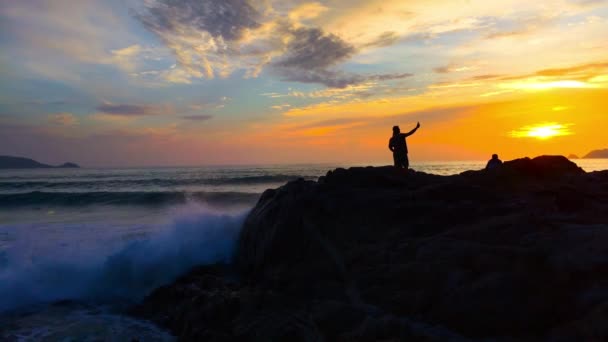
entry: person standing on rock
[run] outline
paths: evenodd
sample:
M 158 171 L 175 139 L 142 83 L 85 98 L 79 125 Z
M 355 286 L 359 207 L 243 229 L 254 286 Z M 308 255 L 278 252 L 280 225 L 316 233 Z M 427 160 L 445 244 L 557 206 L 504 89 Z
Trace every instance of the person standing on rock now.
M 389 141 L 389 149 L 393 152 L 394 166 L 398 168 L 403 168 L 407 170 L 409 167 L 408 150 L 406 140 L 407 137 L 415 133 L 420 127 L 419 121 L 414 129 L 407 133 L 401 133 L 399 126 L 393 126 L 393 134 Z

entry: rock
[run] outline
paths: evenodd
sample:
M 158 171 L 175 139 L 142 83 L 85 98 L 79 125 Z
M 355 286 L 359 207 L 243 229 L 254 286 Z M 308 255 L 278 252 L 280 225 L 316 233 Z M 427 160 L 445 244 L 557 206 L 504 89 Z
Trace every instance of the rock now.
M 587 340 L 604 335 L 605 307 L 608 298 L 608 171 L 586 173 L 566 158 L 546 156 L 507 162 L 500 168 L 490 171 L 472 171 L 448 177 L 398 170 L 391 167 L 339 169 L 328 173 L 317 182 L 298 180 L 265 192 L 247 218 L 241 233 L 233 265 L 224 266 L 223 271 L 201 268 L 150 295 L 136 312 L 168 327 L 182 339 L 231 340 L 334 340 L 339 341 L 508 339 L 521 340 L 555 339 L 561 332 L 575 340 Z M 230 279 L 229 273 L 239 278 L 239 282 Z
M 0 169 L 21 169 L 44 168 L 54 168 L 54 166 L 44 164 L 28 158 L 9 156 L 0 156 Z M 55 168 L 79 168 L 78 164 L 70 163 L 65 163 Z
M 80 168 L 80 166 L 74 163 L 67 162 L 61 165 L 57 166 L 57 168 Z
M 584 157 L 585 159 L 608 158 L 608 149 L 602 149 L 598 150 L 595 150 L 590 152 L 586 155 Z

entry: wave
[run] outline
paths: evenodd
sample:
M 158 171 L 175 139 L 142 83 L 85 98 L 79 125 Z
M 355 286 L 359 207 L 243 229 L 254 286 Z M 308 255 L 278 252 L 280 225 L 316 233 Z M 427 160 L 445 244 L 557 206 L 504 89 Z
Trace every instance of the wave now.
M 255 193 L 233 192 L 108 192 L 104 191 L 98 192 L 46 192 L 34 191 L 34 192 L 10 194 L 0 194 L 0 208 L 4 208 L 46 206 L 67 206 L 72 207 L 94 205 L 131 205 L 154 206 L 184 204 L 190 202 L 195 202 L 220 205 L 251 205 L 255 203 L 260 195 Z
M 30 189 L 34 188 L 39 190 L 46 189 L 77 188 L 87 189 L 104 187 L 102 188 L 147 187 L 173 187 L 184 186 L 207 185 L 249 185 L 264 184 L 283 183 L 300 178 L 309 179 L 317 178 L 314 176 L 304 176 L 279 174 L 277 175 L 264 175 L 235 177 L 183 179 L 155 178 L 145 179 L 101 179 L 97 180 L 88 178 L 81 180 L 57 181 L 37 180 L 16 181 L 12 179 L 9 181 L 0 180 L 0 190 L 4 191 Z
M 78 245 L 71 252 L 55 247 L 32 250 L 33 240 L 44 238 L 40 236 L 33 236 L 25 230 L 9 249 L 0 254 L 0 311 L 22 307 L 38 303 L 62 300 L 90 300 L 94 301 L 139 300 L 155 288 L 171 281 L 194 266 L 202 264 L 229 261 L 232 255 L 236 240 L 246 213 L 232 216 L 214 212 L 207 209 L 202 212 L 182 215 L 176 218 L 173 223 L 148 238 L 116 246 L 97 243 L 89 249 L 85 249 Z

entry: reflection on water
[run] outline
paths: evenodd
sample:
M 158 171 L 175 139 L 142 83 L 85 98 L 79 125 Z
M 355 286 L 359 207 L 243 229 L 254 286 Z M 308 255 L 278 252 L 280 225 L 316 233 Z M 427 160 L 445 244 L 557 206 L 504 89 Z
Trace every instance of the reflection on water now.
M 573 159 L 571 160 L 582 168 L 587 172 L 592 172 L 597 171 L 608 170 L 608 159 Z

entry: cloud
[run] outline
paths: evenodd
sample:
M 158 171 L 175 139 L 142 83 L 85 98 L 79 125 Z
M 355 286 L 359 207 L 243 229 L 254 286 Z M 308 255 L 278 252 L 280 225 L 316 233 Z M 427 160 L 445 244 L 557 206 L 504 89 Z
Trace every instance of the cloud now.
M 116 62 L 125 65 L 120 61 L 116 60 L 110 51 L 118 46 L 124 46 L 135 39 L 130 29 L 107 1 L 74 1 L 66 0 L 38 1 L 3 1 L 0 5 L 0 17 L 2 37 L 12 37 L 3 41 L 3 52 L 15 59 L 14 63 L 39 76 L 73 83 L 91 80 L 81 76 L 90 72 L 91 65 L 112 65 Z
M 292 39 L 287 47 L 288 53 L 279 61 L 275 65 L 279 67 L 309 69 L 324 69 L 336 64 L 349 58 L 356 52 L 355 48 L 338 37 L 332 34 L 326 34 L 321 29 L 315 28 L 299 28 L 291 31 Z
M 206 121 L 213 118 L 213 116 L 211 115 L 187 115 L 181 117 L 182 119 L 192 121 Z
M 286 47 L 287 52 L 273 64 L 273 69 L 284 81 L 306 83 L 313 83 L 322 84 L 332 88 L 343 88 L 349 85 L 363 82 L 365 78 L 358 75 L 330 69 L 329 68 L 351 57 L 356 51 L 355 47 L 345 42 L 337 36 L 325 33 L 319 28 L 299 28 L 286 31 L 291 38 L 290 42 Z
M 578 76 L 582 75 L 586 76 L 591 75 L 595 75 L 599 71 L 604 71 L 608 69 L 608 62 L 600 62 L 598 63 L 591 63 L 585 64 L 569 67 L 561 68 L 547 69 L 541 70 L 536 72 L 535 75 L 540 76 L 562 76 L 569 75 L 567 76 L 578 75 Z
M 366 76 L 366 80 L 377 81 L 385 81 L 401 79 L 408 78 L 414 75 L 410 73 L 395 73 L 393 74 L 381 74 Z
M 147 28 L 163 37 L 168 33 L 173 34 L 185 26 L 209 33 L 214 39 L 227 41 L 236 40 L 242 36 L 244 30 L 259 27 L 257 20 L 259 14 L 254 7 L 250 5 L 248 1 L 244 0 L 162 0 L 151 2 L 146 14 L 136 15 Z
M 497 74 L 483 74 L 481 75 L 472 76 L 470 79 L 473 80 L 486 80 L 497 79 L 502 77 L 505 75 Z
M 56 106 L 72 104 L 76 103 L 71 101 L 65 100 L 29 100 L 31 101 L 26 101 L 22 103 L 28 105 L 51 106 Z
M 65 113 L 59 113 L 53 114 L 49 116 L 49 122 L 52 124 L 63 126 L 73 126 L 78 124 L 79 123 L 77 118 L 71 113 L 63 112 Z
M 312 137 L 330 136 L 342 130 L 349 129 L 365 125 L 366 121 L 356 118 L 338 118 L 336 119 L 331 119 L 291 126 L 287 126 L 282 128 L 283 131 L 287 132 L 287 136 Z
M 571 0 L 573 3 L 582 6 L 587 6 L 602 5 L 608 3 L 608 1 L 606 0 Z
M 97 106 L 97 110 L 104 114 L 119 116 L 144 116 L 166 114 L 171 114 L 175 112 L 171 106 L 163 105 L 146 105 L 124 104 L 117 104 L 105 103 Z
M 296 27 L 290 19 L 281 19 L 277 17 L 265 17 L 250 2 L 243 0 L 208 0 L 204 1 L 184 0 L 160 0 L 150 2 L 145 12 L 136 15 L 146 28 L 156 34 L 175 55 L 179 68 L 171 69 L 163 74 L 164 79 L 173 83 L 191 83 L 192 78 L 213 78 L 217 76 L 226 77 L 238 68 L 247 69 L 247 77 L 256 77 L 263 67 L 278 57 L 273 65 L 286 80 L 309 83 L 320 83 L 339 86 L 350 83 L 353 79 L 345 80 L 337 72 L 324 70 L 349 58 L 355 53 L 355 48 L 335 35 L 327 34 L 318 28 Z M 314 5 L 315 13 L 322 13 L 322 5 Z M 300 76 L 299 70 L 313 70 Z M 299 10 L 297 17 L 303 18 Z
M 349 126 L 355 124 L 363 124 L 363 120 L 360 118 L 337 118 L 335 119 L 331 119 L 314 122 L 294 127 L 297 130 L 302 129 L 306 129 L 326 127 L 336 127 Z
M 317 28 L 300 28 L 290 31 L 294 38 L 287 47 L 287 54 L 273 64 L 276 72 L 286 81 L 305 83 L 323 84 L 331 88 L 344 88 L 348 86 L 371 81 L 384 81 L 405 78 L 413 75 L 408 73 L 364 75 L 336 70 L 332 67 L 352 57 L 358 51 L 355 47 L 333 34 L 328 34 Z
M 529 34 L 533 31 L 532 30 L 528 28 L 523 28 L 514 30 L 506 31 L 498 31 L 490 33 L 485 36 L 486 39 L 490 39 L 509 38 L 513 37 L 524 36 Z
M 279 69 L 279 73 L 284 81 L 305 83 L 322 84 L 332 88 L 344 88 L 350 85 L 361 83 L 365 80 L 362 76 L 355 74 L 338 71 L 322 69 L 313 69 L 309 70 L 297 68 L 284 68 Z
M 606 88 L 608 85 L 608 62 L 604 61 L 593 62 L 558 68 L 541 69 L 530 73 L 515 75 L 493 74 L 482 74 L 445 82 L 439 82 L 428 86 L 428 89 L 471 88 L 479 87 L 481 92 L 480 96 L 485 97 L 500 95 L 522 90 L 527 91 L 533 91 L 563 88 L 576 88 L 585 89 Z
M 363 47 L 367 48 L 368 47 L 386 47 L 394 44 L 399 40 L 400 36 L 396 32 L 392 31 L 386 31 L 378 36 L 377 38 L 363 45 Z
M 463 72 L 475 70 L 478 68 L 476 65 L 457 65 L 453 63 L 449 63 L 451 64 L 439 67 L 433 68 L 434 72 L 441 74 L 444 74 L 456 72 Z
M 277 105 L 271 106 L 272 109 L 279 110 L 284 110 L 289 108 L 292 106 L 289 104 L 279 104 L 281 105 Z
M 229 59 L 234 58 L 238 59 L 241 48 L 240 40 L 246 36 L 248 31 L 260 28 L 261 14 L 247 0 L 157 0 L 145 2 L 145 11 L 135 12 L 135 17 L 150 31 L 157 35 L 162 42 L 173 52 L 180 68 L 165 75 L 168 81 L 178 83 L 189 83 L 191 78 L 210 78 L 229 75 L 235 67 Z
M 441 107 L 437 107 L 398 114 L 393 116 L 385 117 L 378 121 L 388 126 L 393 121 L 396 125 L 400 122 L 418 122 L 431 123 L 448 122 L 457 118 L 465 116 L 473 111 L 479 109 L 479 105 L 462 105 L 464 106 Z
M 322 4 L 318 2 L 308 2 L 300 5 L 295 8 L 289 12 L 288 16 L 292 21 L 297 22 L 303 21 L 315 18 L 325 12 L 329 10 L 329 8 Z
M 502 81 L 520 81 L 524 80 L 538 82 L 559 82 L 596 83 L 594 82 L 608 74 L 608 62 L 604 61 L 597 61 L 599 62 L 594 62 L 559 68 L 542 69 L 532 73 L 527 74 L 507 76 L 495 75 L 488 75 L 487 79 L 494 79 Z
M 137 67 L 137 58 L 142 52 L 143 48 L 137 44 L 135 44 L 121 49 L 111 50 L 112 59 L 113 63 L 120 67 L 121 69 L 129 71 L 134 71 Z
M 174 115 L 178 114 L 183 115 L 182 118 L 188 120 L 206 120 L 212 118 L 212 115 L 201 114 L 202 111 L 210 111 L 222 108 L 230 99 L 224 96 L 207 102 L 183 103 L 178 105 L 174 104 L 142 104 L 116 103 L 104 102 L 96 107 L 99 116 L 111 120 L 126 120 L 129 118 L 159 115 Z
M 145 10 L 134 15 L 149 30 L 158 36 L 163 43 L 172 51 L 177 61 L 177 67 L 160 73 L 160 78 L 171 83 L 192 83 L 194 79 L 225 77 L 240 69 L 245 70 L 245 77 L 257 77 L 264 68 L 269 66 L 273 74 L 279 76 L 283 81 L 319 84 L 334 88 L 340 88 L 372 80 L 383 81 L 404 78 L 405 74 L 360 75 L 339 70 L 338 65 L 352 58 L 359 51 L 355 46 L 336 35 L 317 27 L 304 26 L 298 21 L 313 19 L 329 9 L 320 3 L 305 3 L 292 9 L 287 16 L 271 7 L 269 2 L 252 2 L 244 0 L 151 0 L 146 3 Z M 396 38 L 392 32 L 385 32 L 374 45 L 387 44 Z

